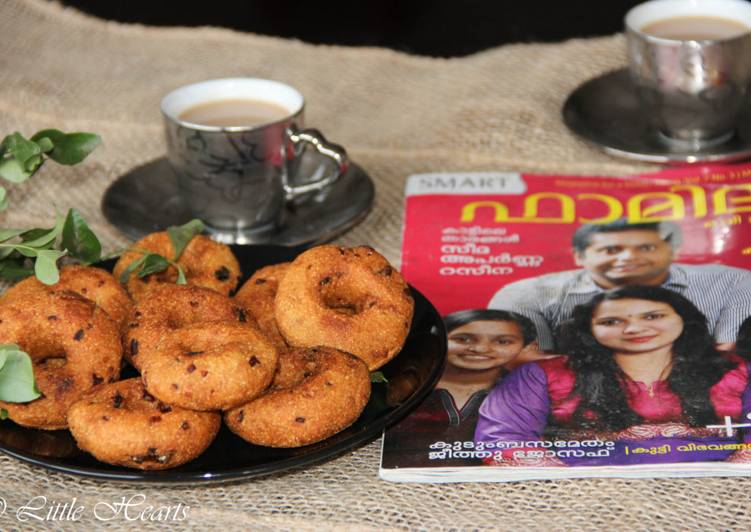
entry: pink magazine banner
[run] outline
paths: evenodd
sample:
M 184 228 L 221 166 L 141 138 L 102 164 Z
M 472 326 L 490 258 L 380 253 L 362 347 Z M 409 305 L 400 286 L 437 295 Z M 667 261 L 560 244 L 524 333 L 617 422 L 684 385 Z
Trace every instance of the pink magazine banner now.
M 751 164 L 727 166 L 688 167 L 629 177 L 564 176 L 490 172 L 421 174 L 410 176 L 407 182 L 401 271 L 408 281 L 427 296 L 443 315 L 462 309 L 485 308 L 495 292 L 506 284 L 525 278 L 576 268 L 571 243 L 575 230 L 583 224 L 601 224 L 625 218 L 630 223 L 671 221 L 679 225 L 683 233 L 683 242 L 674 260 L 683 263 L 715 263 L 751 269 Z

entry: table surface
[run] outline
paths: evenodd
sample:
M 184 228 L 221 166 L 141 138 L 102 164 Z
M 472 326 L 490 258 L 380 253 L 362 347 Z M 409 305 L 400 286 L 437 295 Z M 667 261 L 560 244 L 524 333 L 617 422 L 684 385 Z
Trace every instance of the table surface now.
M 247 76 L 274 78 L 296 86 L 307 96 L 306 121 L 346 147 L 352 158 L 369 172 L 378 187 L 373 211 L 363 223 L 336 241 L 345 245 L 370 244 L 398 264 L 405 176 L 418 172 L 464 170 L 496 170 L 579 175 L 624 175 L 654 168 L 608 157 L 570 135 L 560 119 L 560 109 L 568 93 L 585 80 L 624 65 L 623 35 L 546 44 L 522 44 L 502 46 L 462 58 L 446 59 L 415 57 L 384 49 L 322 46 L 213 28 L 153 28 L 102 21 L 42 0 L 6 0 L 0 3 L 0 131 L 30 134 L 45 127 L 100 132 L 105 142 L 85 164 L 70 168 L 50 164 L 26 184 L 10 186 L 10 209 L 2 214 L 4 227 L 32 227 L 50 224 L 54 211 L 76 206 L 101 237 L 108 252 L 127 245 L 127 238 L 105 222 L 98 205 L 108 184 L 133 167 L 163 155 L 164 147 L 158 104 L 162 94 L 185 83 L 214 77 Z M 380 441 L 375 441 L 335 460 L 306 469 L 232 485 L 170 488 L 101 482 L 52 473 L 0 456 L 1 496 L 8 508 L 0 520 L 0 529 L 17 528 L 16 512 L 34 497 L 45 495 L 48 502 L 72 503 L 85 507 L 77 521 L 55 523 L 62 530 L 104 525 L 92 512 L 97 504 L 112 504 L 123 499 L 157 507 L 188 507 L 184 521 L 169 523 L 176 528 L 273 529 L 528 529 L 557 528 L 594 530 L 603 528 L 664 529 L 746 528 L 748 479 L 596 479 L 495 484 L 424 485 L 387 483 L 378 479 Z M 127 530 L 135 524 L 121 514 L 106 524 Z M 165 524 L 149 520 L 136 525 L 143 530 L 156 530 Z M 25 527 L 52 526 L 30 520 Z

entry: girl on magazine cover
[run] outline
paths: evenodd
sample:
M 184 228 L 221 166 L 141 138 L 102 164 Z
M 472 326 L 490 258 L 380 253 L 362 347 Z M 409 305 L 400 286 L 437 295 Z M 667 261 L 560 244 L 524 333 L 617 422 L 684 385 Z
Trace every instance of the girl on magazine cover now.
M 596 295 L 587 303 L 577 306 L 572 317 L 558 330 L 558 342 L 566 356 L 527 364 L 512 372 L 490 393 L 480 408 L 475 441 L 495 450 L 491 462 L 500 465 L 601 465 L 729 460 L 743 461 L 750 454 L 744 443 L 751 440 L 742 424 L 750 423 L 751 396 L 747 363 L 737 355 L 717 352 L 703 315 L 688 299 L 673 291 L 655 286 L 628 286 Z
M 535 341 L 535 327 L 529 319 L 511 312 L 480 309 L 455 312 L 444 318 L 448 339 L 448 349 L 446 367 L 435 389 L 414 413 L 388 431 L 384 446 L 384 457 L 393 443 L 394 450 L 399 452 L 399 467 L 412 467 L 428 466 L 443 467 L 468 464 L 473 461 L 464 459 L 428 460 L 428 452 L 431 444 L 437 441 L 450 442 L 473 442 L 478 409 L 490 389 L 507 373 L 506 366 L 519 356 L 521 352 Z

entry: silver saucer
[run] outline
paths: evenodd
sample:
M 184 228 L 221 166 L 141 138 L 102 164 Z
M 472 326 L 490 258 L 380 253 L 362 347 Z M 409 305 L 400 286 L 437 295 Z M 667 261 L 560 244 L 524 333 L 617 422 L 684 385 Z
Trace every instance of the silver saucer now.
M 648 125 L 627 70 L 623 69 L 610 72 L 581 84 L 568 98 L 562 108 L 563 120 L 572 131 L 584 139 L 598 146 L 609 154 L 635 160 L 667 164 L 730 162 L 751 157 L 751 108 L 747 106 L 734 135 L 725 142 L 711 147 L 693 151 L 685 147 L 668 144 L 655 129 Z
M 292 247 L 316 244 L 328 241 L 345 232 L 363 220 L 371 209 L 375 195 L 374 184 L 362 168 L 350 162 L 349 170 L 330 188 L 302 202 L 288 205 L 276 231 L 259 235 L 255 240 L 242 243 L 262 244 L 267 243 Z M 172 225 L 180 225 L 190 220 L 191 216 L 179 194 L 176 177 L 166 158 L 159 158 L 132 170 L 112 183 L 104 194 L 101 206 L 105 219 L 130 237 L 137 239 Z

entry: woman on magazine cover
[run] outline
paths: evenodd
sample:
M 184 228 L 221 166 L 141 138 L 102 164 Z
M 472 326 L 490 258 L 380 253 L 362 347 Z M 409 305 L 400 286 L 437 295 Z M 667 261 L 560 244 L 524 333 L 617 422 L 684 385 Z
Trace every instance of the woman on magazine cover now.
M 745 447 L 744 427 L 726 427 L 730 424 L 748 423 L 751 404 L 747 363 L 738 356 L 717 351 L 703 315 L 688 299 L 665 288 L 650 286 L 628 286 L 600 294 L 575 309 L 573 317 L 559 329 L 559 344 L 567 356 L 524 365 L 507 376 L 488 396 L 481 407 L 475 440 L 495 450 L 491 462 L 500 465 L 600 465 L 730 460 L 744 460 L 750 453 Z
M 446 366 L 439 382 L 433 391 L 417 410 L 400 423 L 388 431 L 384 444 L 384 456 L 388 455 L 389 449 L 393 444 L 393 451 L 399 453 L 399 467 L 442 467 L 482 463 L 472 460 L 451 458 L 433 461 L 428 459 L 428 452 L 431 444 L 440 441 L 449 443 L 473 441 L 478 409 L 490 389 L 507 373 L 506 366 L 519 356 L 521 352 L 535 341 L 535 328 L 531 321 L 513 312 L 481 309 L 458 311 L 443 318 L 447 329 L 448 347 Z

